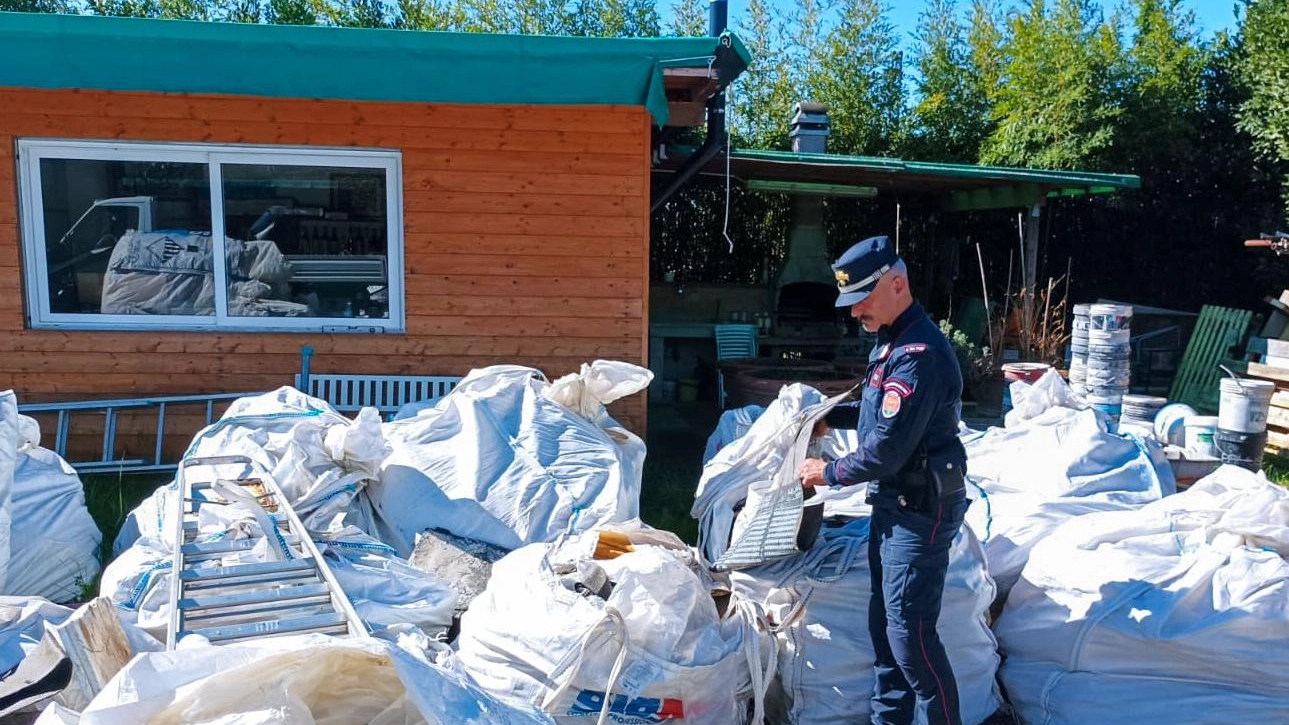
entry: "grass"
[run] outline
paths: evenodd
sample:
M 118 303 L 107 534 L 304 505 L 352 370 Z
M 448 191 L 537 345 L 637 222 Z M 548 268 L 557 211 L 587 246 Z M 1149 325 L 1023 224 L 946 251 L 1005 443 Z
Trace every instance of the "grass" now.
M 173 477 L 168 473 L 128 474 L 122 473 L 83 474 L 82 479 L 88 511 L 103 535 L 98 558 L 105 565 L 113 559 L 113 543 L 128 514 L 157 488 L 167 483 Z M 92 598 L 99 590 L 99 578 L 91 582 L 81 582 L 82 600 Z
M 1281 486 L 1289 488 L 1289 459 L 1281 456 L 1266 455 L 1263 460 L 1262 469 L 1268 480 Z

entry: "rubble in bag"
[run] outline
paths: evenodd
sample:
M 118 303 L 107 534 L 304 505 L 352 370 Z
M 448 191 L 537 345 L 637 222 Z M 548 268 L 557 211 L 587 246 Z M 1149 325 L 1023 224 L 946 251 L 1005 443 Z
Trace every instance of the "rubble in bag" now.
M 456 645 L 460 663 L 484 689 L 509 701 L 538 705 L 558 723 L 612 722 L 621 724 L 672 721 L 679 725 L 728 725 L 745 721 L 747 703 L 763 693 L 764 668 L 754 615 L 741 605 L 722 614 L 713 597 L 714 583 L 688 549 L 674 535 L 646 528 L 592 531 L 555 544 L 534 544 L 518 549 L 495 564 L 488 586 L 464 615 Z
M 65 602 L 77 599 L 100 572 L 99 551 L 102 535 L 87 508 L 81 479 L 73 468 L 54 452 L 41 447 L 39 426 L 35 420 L 17 413 L 16 400 L 11 392 L 0 397 L 0 476 L 0 498 L 8 499 L 0 509 L 0 537 L 9 539 L 0 548 L 7 549 L 7 567 L 0 566 L 0 593 L 23 596 L 43 597 L 54 601 Z
M 1035 546 L 995 628 L 1008 659 L 1000 672 L 1012 702 L 1025 722 L 1071 725 L 1094 722 L 1109 725 L 1284 722 L 1289 705 L 1289 573 L 1289 491 L 1267 482 L 1264 475 L 1225 465 L 1187 490 L 1135 510 L 1089 514 L 1067 521 Z
M 1066 520 L 1097 511 L 1131 510 L 1176 491 L 1172 470 L 1154 441 L 1109 433 L 1102 413 L 1053 405 L 1016 426 L 967 435 L 962 439 L 967 453 L 968 496 L 975 499 L 964 519 L 984 544 L 990 573 L 998 584 L 1000 596 L 1005 598 L 1025 563 L 1033 546 Z
M 731 573 L 736 595 L 762 604 L 778 637 L 778 674 L 766 701 L 770 721 L 787 725 L 843 725 L 869 721 L 874 680 L 873 671 L 875 657 L 867 625 L 872 580 L 868 557 L 869 517 L 827 519 L 814 546 L 803 554 Z M 999 659 L 996 642 L 988 622 L 988 610 L 995 591 L 985 567 L 983 550 L 971 531 L 963 526 L 951 547 L 938 630 L 958 683 L 960 716 L 966 725 L 979 725 L 1003 704 L 995 680 Z
M 409 562 L 411 566 L 422 571 L 432 572 L 453 584 L 457 592 L 457 598 L 454 608 L 454 619 L 458 619 L 471 603 L 485 588 L 492 572 L 492 565 L 506 555 L 508 551 L 487 543 L 462 538 L 443 531 L 429 530 L 419 536 Z
M 595 361 L 578 373 L 547 384 L 539 370 L 517 366 L 495 366 L 472 371 L 433 408 L 406 419 L 385 423 L 385 434 L 393 450 L 382 466 L 379 484 L 367 491 L 383 527 L 379 537 L 409 556 L 418 534 L 434 528 L 510 550 L 529 543 L 552 541 L 560 535 L 637 519 L 645 442 L 609 418 L 604 405 L 644 389 L 653 376 L 648 370 L 625 362 Z
M 84 725 L 224 725 L 230 723 L 398 723 L 402 725 L 549 725 L 550 720 L 535 710 L 505 703 L 483 692 L 457 667 L 450 653 L 442 649 L 425 652 L 423 640 L 406 649 L 378 639 L 338 639 L 317 635 L 295 635 L 223 647 L 200 645 L 171 652 L 145 654 L 134 659 L 81 713 L 47 712 L 51 722 L 78 722 Z

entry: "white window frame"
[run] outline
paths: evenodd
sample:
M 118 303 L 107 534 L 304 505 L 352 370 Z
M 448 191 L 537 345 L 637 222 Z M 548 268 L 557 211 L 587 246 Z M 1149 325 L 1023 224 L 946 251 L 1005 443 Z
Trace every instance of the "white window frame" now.
M 249 332 L 398 333 L 405 332 L 404 251 L 402 192 L 402 154 L 396 150 L 213 144 L 130 142 L 25 138 L 17 140 L 18 184 L 28 325 L 34 329 L 108 330 L 160 330 Z M 49 288 L 43 196 L 39 165 L 43 159 L 206 163 L 210 183 L 216 314 L 199 316 L 169 315 L 59 314 L 48 312 Z M 386 174 L 388 319 L 304 317 L 249 317 L 228 315 L 224 243 L 224 205 L 221 164 L 320 166 L 383 169 Z

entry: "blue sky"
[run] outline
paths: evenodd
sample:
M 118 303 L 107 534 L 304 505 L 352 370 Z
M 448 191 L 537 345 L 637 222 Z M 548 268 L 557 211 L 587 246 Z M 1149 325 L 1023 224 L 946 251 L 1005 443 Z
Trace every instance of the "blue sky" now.
M 1203 36 L 1208 37 L 1217 31 L 1223 29 L 1234 30 L 1235 23 L 1234 8 L 1237 0 L 1183 0 L 1182 5 L 1195 13 L 1198 28 Z M 918 17 L 925 4 L 922 0 L 888 0 L 888 4 L 891 8 L 888 15 L 904 37 L 908 38 L 915 29 Z M 730 23 L 731 27 L 738 27 L 747 6 L 747 0 L 729 0 Z M 784 8 L 790 7 L 796 0 L 771 0 L 775 4 Z M 1102 7 L 1108 8 L 1115 6 L 1117 0 L 1101 0 Z M 959 7 L 966 7 L 970 0 L 959 0 Z

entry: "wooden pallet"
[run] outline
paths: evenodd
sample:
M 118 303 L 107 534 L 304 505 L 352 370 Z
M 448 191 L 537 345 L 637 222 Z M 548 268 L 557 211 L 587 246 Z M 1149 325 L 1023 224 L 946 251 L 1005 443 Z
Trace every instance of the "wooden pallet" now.
M 1253 313 L 1249 311 L 1205 305 L 1200 314 L 1168 397 L 1171 401 L 1187 403 L 1201 412 L 1216 412 L 1220 396 L 1219 380 L 1225 374 L 1218 365 L 1230 356 L 1233 348 L 1243 342 Z

